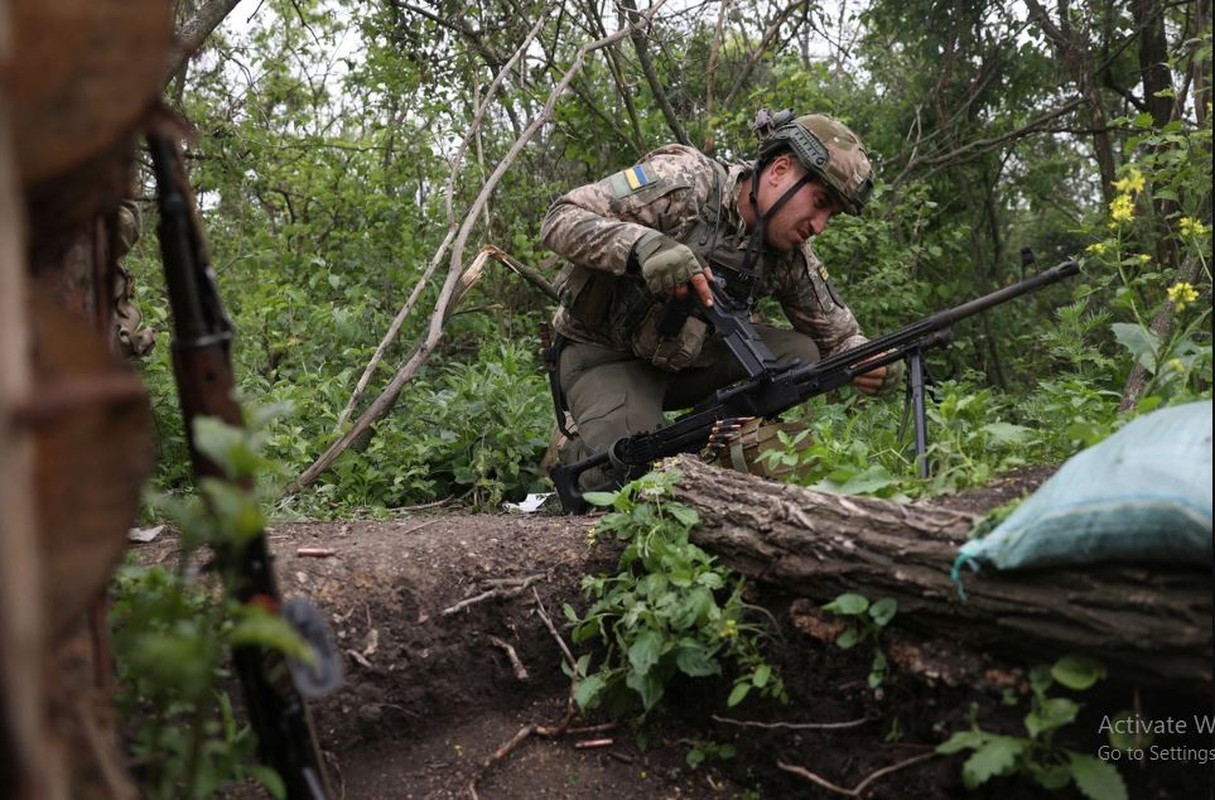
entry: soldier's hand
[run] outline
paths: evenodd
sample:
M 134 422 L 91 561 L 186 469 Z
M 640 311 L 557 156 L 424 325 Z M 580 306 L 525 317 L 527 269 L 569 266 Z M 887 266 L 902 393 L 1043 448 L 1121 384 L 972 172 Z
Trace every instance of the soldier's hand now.
M 879 393 L 883 388 L 886 380 L 887 370 L 886 366 L 881 366 L 869 371 L 855 376 L 852 382 L 857 389 L 866 394 L 873 395 Z
M 712 269 L 706 266 L 698 273 L 692 276 L 688 283 L 677 287 L 672 291 L 673 296 L 680 299 L 686 297 L 691 290 L 702 304 L 707 307 L 713 305 L 713 298 L 711 284 L 713 277 Z
M 655 232 L 644 236 L 635 244 L 635 253 L 641 274 L 651 292 L 662 295 L 669 294 L 689 283 L 694 277 L 699 276 L 707 289 L 703 268 L 696 256 L 688 247 L 662 234 Z M 698 295 L 704 297 L 699 290 Z

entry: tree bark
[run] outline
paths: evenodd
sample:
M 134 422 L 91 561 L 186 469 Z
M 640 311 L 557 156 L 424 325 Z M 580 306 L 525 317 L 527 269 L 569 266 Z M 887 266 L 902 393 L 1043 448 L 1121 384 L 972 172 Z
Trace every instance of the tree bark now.
M 741 573 L 820 603 L 847 591 L 873 598 L 894 597 L 900 604 L 895 626 L 960 643 L 968 648 L 1027 660 L 1050 661 L 1072 652 L 1097 658 L 1119 679 L 1210 693 L 1212 673 L 1211 578 L 1209 568 L 1102 564 L 996 573 L 964 573 L 966 598 L 962 600 L 951 577 L 952 563 L 978 517 L 958 510 L 865 497 L 832 495 L 709 466 L 686 454 L 673 463 L 682 473 L 675 498 L 695 509 L 702 518 L 691 538 Z

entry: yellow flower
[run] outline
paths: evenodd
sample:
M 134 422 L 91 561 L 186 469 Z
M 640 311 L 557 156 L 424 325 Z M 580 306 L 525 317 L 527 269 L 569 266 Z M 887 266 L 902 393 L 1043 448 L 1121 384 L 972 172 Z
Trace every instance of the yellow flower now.
M 1097 242 L 1090 245 L 1086 248 L 1086 251 L 1099 255 L 1105 253 L 1108 248 L 1105 242 Z
M 1130 194 L 1120 194 L 1110 204 L 1110 214 L 1112 219 L 1116 222 L 1123 222 L 1128 221 L 1134 217 L 1134 203 Z
M 1191 217 L 1182 217 L 1179 221 L 1179 228 L 1180 232 L 1183 237 L 1198 237 L 1206 234 L 1209 229 L 1200 221 Z
M 721 638 L 729 638 L 736 637 L 738 634 L 737 624 L 735 620 L 727 619 L 724 624 L 720 634 Z
M 1167 290 L 1168 299 L 1172 302 L 1175 308 L 1178 312 L 1183 311 L 1188 304 L 1196 301 L 1199 296 L 1197 290 L 1188 282 L 1183 281 L 1176 283 Z
M 1120 192 L 1130 194 L 1136 194 L 1143 191 L 1145 184 L 1144 177 L 1137 168 L 1132 167 L 1124 178 L 1114 181 L 1113 186 Z
M 586 541 L 588 546 L 592 546 L 596 544 L 598 531 L 596 526 L 591 526 L 586 533 Z
M 1169 369 L 1179 373 L 1184 371 L 1185 369 L 1183 362 L 1178 358 L 1173 358 L 1166 362 Z
M 1139 254 L 1138 259 L 1141 264 L 1146 264 L 1150 262 L 1152 258 L 1149 254 Z

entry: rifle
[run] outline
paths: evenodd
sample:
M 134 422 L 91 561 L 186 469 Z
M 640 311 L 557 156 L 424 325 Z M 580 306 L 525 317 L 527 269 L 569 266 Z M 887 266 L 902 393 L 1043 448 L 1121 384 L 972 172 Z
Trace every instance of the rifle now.
M 332 795 L 304 697 L 325 695 L 340 683 L 340 660 L 336 655 L 323 618 L 304 598 L 281 602 L 265 536 L 261 532 L 236 550 L 223 549 L 215 554 L 224 575 L 236 574 L 236 585 L 227 588 L 240 603 L 257 605 L 282 616 L 313 646 L 317 661 L 310 667 L 269 648 L 251 645 L 233 647 L 233 657 L 262 760 L 276 771 L 284 782 L 289 800 L 325 800 Z M 149 134 L 148 140 L 158 191 L 160 249 L 174 325 L 172 348 L 174 371 L 195 477 L 224 477 L 222 469 L 198 450 L 194 443 L 193 420 L 211 415 L 232 426 L 243 427 L 242 411 L 234 396 L 234 380 L 230 356 L 234 328 L 222 307 L 176 143 L 161 134 Z
M 620 438 L 605 451 L 571 464 L 554 467 L 550 475 L 566 512 L 583 513 L 588 507 L 579 486 L 579 478 L 586 470 L 609 463 L 632 471 L 681 452 L 698 452 L 707 442 L 715 425 L 732 418 L 755 417 L 770 419 L 811 398 L 850 383 L 859 374 L 906 359 L 915 415 L 917 464 L 921 476 L 926 476 L 926 424 L 924 403 L 923 352 L 949 344 L 954 323 L 1078 273 L 1076 261 L 1070 259 L 1050 269 L 956 307 L 937 312 L 899 330 L 815 363 L 805 365 L 796 359 L 778 364 L 746 317 L 746 304 L 731 297 L 717 279 L 712 282 L 714 305 L 664 309 L 659 328 L 672 327 L 689 312 L 697 314 L 721 333 L 728 348 L 746 369 L 748 377 L 720 389 L 682 415 L 656 430 L 636 433 Z

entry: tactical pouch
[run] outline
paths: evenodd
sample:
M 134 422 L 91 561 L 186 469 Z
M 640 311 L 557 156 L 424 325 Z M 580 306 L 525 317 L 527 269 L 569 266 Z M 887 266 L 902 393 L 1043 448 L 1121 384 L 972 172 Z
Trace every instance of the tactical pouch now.
M 649 359 L 653 346 L 643 353 L 637 347 L 637 340 L 643 327 L 649 325 L 649 317 L 655 307 L 655 298 L 640 277 L 621 277 L 614 286 L 610 305 L 609 320 L 611 335 L 617 346 L 623 349 L 633 348 L 634 353 L 640 357 Z
M 655 365 L 667 371 L 678 371 L 690 365 L 699 355 L 706 339 L 708 327 L 704 321 L 694 317 L 688 317 L 677 335 L 660 340 L 651 361 Z
M 708 326 L 705 322 L 693 316 L 688 316 L 675 334 L 663 337 L 658 331 L 664 308 L 663 304 L 653 304 L 634 334 L 632 343 L 635 354 L 650 361 L 654 365 L 666 371 L 674 372 L 686 368 L 699 356 L 707 338 Z
M 579 322 L 591 328 L 599 328 L 606 322 L 611 304 L 616 276 L 569 263 L 565 266 L 559 274 L 554 284 L 560 302 Z

